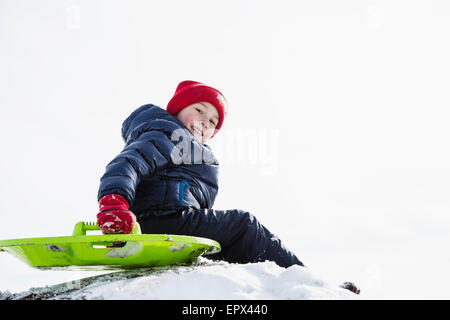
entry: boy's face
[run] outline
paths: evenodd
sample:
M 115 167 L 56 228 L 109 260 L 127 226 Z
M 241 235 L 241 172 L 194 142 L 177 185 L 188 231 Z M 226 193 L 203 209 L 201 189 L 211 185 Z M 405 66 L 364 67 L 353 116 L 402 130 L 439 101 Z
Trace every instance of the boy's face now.
M 214 133 L 216 127 L 219 121 L 219 114 L 216 108 L 211 103 L 207 102 L 197 102 L 186 107 L 181 110 L 175 117 L 182 122 L 192 133 L 197 141 L 201 143 L 206 143 L 211 137 Z

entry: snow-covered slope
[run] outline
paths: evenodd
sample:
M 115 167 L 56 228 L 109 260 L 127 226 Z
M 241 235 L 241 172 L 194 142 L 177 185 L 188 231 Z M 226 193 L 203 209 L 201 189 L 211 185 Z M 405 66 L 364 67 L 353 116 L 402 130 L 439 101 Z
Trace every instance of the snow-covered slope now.
M 232 264 L 224 262 L 213 262 L 203 258 L 193 265 L 161 268 L 143 269 L 116 272 L 46 287 L 35 288 L 19 293 L 0 292 L 0 299 L 108 299 L 133 300 L 137 299 L 192 300 L 214 299 L 231 300 L 276 299 L 356 299 L 360 297 L 334 284 L 329 284 L 315 277 L 309 269 L 298 266 L 293 266 L 286 269 L 278 266 L 272 262 L 245 264 Z

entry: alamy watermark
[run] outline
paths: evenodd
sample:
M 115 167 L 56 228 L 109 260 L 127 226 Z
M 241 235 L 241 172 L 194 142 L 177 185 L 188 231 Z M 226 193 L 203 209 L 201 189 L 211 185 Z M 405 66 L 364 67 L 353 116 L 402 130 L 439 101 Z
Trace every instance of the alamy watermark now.
M 219 158 L 222 165 L 234 165 L 251 169 L 257 169 L 260 175 L 272 175 L 278 173 L 279 167 L 279 155 L 280 133 L 278 129 L 270 128 L 261 128 L 257 129 L 238 129 L 221 132 L 221 138 L 211 142 L 212 150 L 202 147 L 200 144 L 193 142 L 186 130 L 182 129 L 175 130 L 172 135 L 171 139 L 175 146 L 171 154 L 172 161 L 176 164 L 199 164 L 203 163 L 212 164 Z
M 369 5 L 366 9 L 366 13 L 365 17 L 367 26 L 369 30 L 375 30 L 380 29 L 382 21 L 381 10 L 378 6 L 373 5 Z
M 365 286 L 368 290 L 376 291 L 382 289 L 382 274 L 381 269 L 377 266 L 368 266 L 366 270 L 366 276 L 367 274 Z
M 66 28 L 70 30 L 76 30 L 80 29 L 81 25 L 81 11 L 79 6 L 77 5 L 71 5 L 67 7 L 65 12 L 66 12 L 67 17 L 66 18 Z

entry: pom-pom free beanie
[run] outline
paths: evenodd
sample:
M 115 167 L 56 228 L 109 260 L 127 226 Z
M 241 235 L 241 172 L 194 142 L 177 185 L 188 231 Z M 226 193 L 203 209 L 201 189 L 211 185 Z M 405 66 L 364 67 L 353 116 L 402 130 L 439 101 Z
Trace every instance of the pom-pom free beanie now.
M 216 130 L 214 134 L 220 129 L 226 116 L 228 109 L 227 101 L 220 91 L 216 89 L 199 82 L 187 80 L 178 84 L 174 95 L 169 102 L 166 109 L 170 114 L 174 116 L 185 107 L 198 102 L 208 102 L 215 106 L 219 114 L 219 121 L 216 127 Z

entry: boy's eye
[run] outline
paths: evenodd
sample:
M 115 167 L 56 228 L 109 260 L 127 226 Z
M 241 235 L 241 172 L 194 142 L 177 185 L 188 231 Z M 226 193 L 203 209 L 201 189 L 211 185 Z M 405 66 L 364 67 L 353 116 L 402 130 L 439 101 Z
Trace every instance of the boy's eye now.
M 210 120 L 210 122 L 215 128 L 216 124 L 213 122 L 215 121 Z
M 203 111 L 198 108 L 195 109 L 200 113 L 203 113 L 201 112 Z

